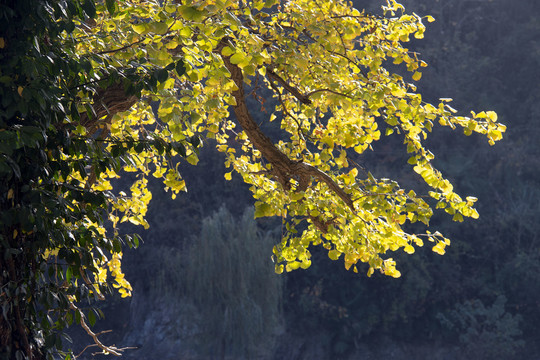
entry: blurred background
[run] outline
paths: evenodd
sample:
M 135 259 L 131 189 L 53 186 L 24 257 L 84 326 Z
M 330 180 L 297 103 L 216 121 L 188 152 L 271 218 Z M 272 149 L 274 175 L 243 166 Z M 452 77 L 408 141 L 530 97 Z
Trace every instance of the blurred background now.
M 314 248 L 311 268 L 277 276 L 270 258 L 273 245 L 279 242 L 282 232 L 280 219 L 253 219 L 251 192 L 234 173 L 232 181 L 225 181 L 223 159 L 211 142 L 204 143 L 198 167 L 187 165 L 182 169 L 189 191 L 173 201 L 156 182 L 148 218 L 151 229 L 125 228 L 140 233 L 144 240 L 139 249 L 124 252 L 123 267 L 134 289 L 131 299 L 111 298 L 101 305 L 105 316 L 95 327 L 113 331 L 101 337 L 105 343 L 138 348 L 126 351 L 123 359 L 314 359 L 540 359 L 540 9 L 538 0 L 401 0 L 407 12 L 435 16 L 436 22 L 427 24 L 426 38 L 409 44 L 429 65 L 418 86 L 426 101 L 437 102 L 440 97 L 453 97 L 452 106 L 466 116 L 470 110 L 494 110 L 508 127 L 504 140 L 491 148 L 483 138 L 436 128 L 427 145 L 436 156 L 435 164 L 451 180 L 461 195 L 478 197 L 480 219 L 454 223 L 446 213 L 437 212 L 430 224 L 453 240 L 444 257 L 432 252 L 428 244 L 411 256 L 401 252 L 391 254 L 403 276 L 397 279 L 376 274 L 366 278 L 367 267 L 356 274 L 346 271 L 341 261 L 331 261 L 323 250 Z M 374 143 L 374 151 L 356 159 L 376 176 L 397 179 L 402 186 L 422 190 L 420 180 L 407 164 L 406 152 L 397 136 Z M 355 7 L 379 14 L 381 0 L 354 1 Z M 91 340 L 75 333 L 75 347 L 78 352 Z M 263 120 L 266 116 L 254 102 L 252 111 Z M 93 358 L 89 348 L 81 358 Z

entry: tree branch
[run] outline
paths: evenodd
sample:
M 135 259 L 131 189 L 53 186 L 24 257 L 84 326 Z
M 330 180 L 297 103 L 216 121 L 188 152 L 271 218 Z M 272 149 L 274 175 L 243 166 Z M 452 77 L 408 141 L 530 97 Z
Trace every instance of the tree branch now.
M 340 197 L 351 210 L 351 211 L 355 212 L 354 204 L 351 198 L 330 176 L 324 172 L 317 168 L 309 164 L 303 162 L 295 163 L 295 168 L 296 172 L 303 176 L 311 176 L 326 184 L 338 197 Z
M 310 138 L 308 134 L 304 134 L 303 131 L 301 124 L 298 119 L 289 112 L 283 100 L 282 95 L 278 88 L 273 84 L 275 83 L 270 82 L 270 85 L 275 91 L 277 93 L 278 99 L 282 107 L 282 110 L 285 115 L 290 117 L 297 125 L 298 128 L 297 131 L 299 138 L 299 139 L 303 139 L 305 141 L 306 137 Z
M 109 353 L 116 356 L 122 356 L 121 352 L 125 349 L 120 349 L 113 346 L 111 347 L 104 345 L 98 338 L 98 334 L 94 333 L 90 328 L 86 322 L 85 317 L 83 312 L 70 301 L 69 307 L 74 311 L 78 311 L 80 315 L 80 322 L 81 326 L 87 333 L 87 334 L 91 336 L 94 341 L 94 344 L 103 350 L 104 353 Z M 83 351 L 88 348 L 88 345 Z
M 34 358 L 33 354 L 28 338 L 23 321 L 19 304 L 20 301 L 17 297 L 15 302 L 14 300 L 13 310 L 12 310 L 15 316 L 15 320 L 20 341 L 21 341 L 29 360 L 31 360 Z M 8 270 L 10 278 L 13 280 L 17 279 L 15 265 L 12 257 L 9 257 L 7 261 L 8 263 Z
M 267 73 L 269 78 L 272 86 L 272 80 L 276 81 L 280 84 L 290 93 L 298 99 L 302 104 L 310 105 L 312 102 L 310 98 L 313 95 L 320 92 L 328 92 L 351 99 L 355 99 L 350 95 L 333 90 L 325 88 L 323 89 L 319 89 L 312 91 L 307 94 L 303 94 L 295 87 L 287 83 L 283 78 L 278 75 L 271 69 L 267 68 Z
M 303 187 L 307 188 L 311 177 L 323 182 L 355 213 L 353 201 L 350 197 L 332 178 L 322 171 L 315 167 L 306 163 L 294 161 L 280 151 L 262 131 L 252 117 L 247 107 L 243 85 L 244 81 L 244 77 L 241 69 L 236 65 L 231 63 L 229 56 L 225 56 L 221 54 L 221 49 L 227 45 L 225 39 L 220 42 L 215 50 L 222 58 L 226 67 L 231 74 L 231 78 L 237 86 L 237 90 L 233 91 L 232 94 L 236 101 L 236 105 L 232 107 L 239 123 L 252 143 L 261 153 L 268 162 L 272 164 L 272 172 L 277 178 L 285 190 L 290 190 L 290 180 L 294 178 L 299 180 L 299 184 Z M 274 73 L 274 78 L 283 86 L 294 95 L 307 101 L 312 102 L 306 98 L 296 89 L 287 84 L 281 77 Z
M 129 48 L 140 43 L 146 39 L 143 36 L 142 38 L 130 44 L 128 44 L 124 46 L 117 49 L 114 49 L 102 51 L 97 53 L 97 55 L 101 55 L 106 54 L 118 52 Z
M 105 121 L 110 121 L 114 114 L 130 109 L 139 99 L 135 96 L 126 94 L 122 83 L 116 83 L 104 89 L 101 89 L 97 91 L 93 98 L 93 106 L 94 113 L 91 117 L 86 113 L 82 113 L 80 121 L 81 125 L 87 129 L 89 135 L 94 134 L 99 129 L 100 121 L 103 117 L 107 117 Z
M 329 92 L 336 95 L 345 97 L 351 99 L 355 99 L 352 96 L 342 93 L 329 89 L 323 88 L 325 89 L 319 89 L 312 91 L 305 96 L 310 97 L 315 94 L 321 92 Z
M 268 67 L 266 69 L 266 74 L 267 72 L 269 78 L 276 81 L 280 84 L 288 91 L 293 95 L 301 102 L 307 105 L 309 105 L 313 102 L 308 98 L 310 97 L 303 94 L 296 88 L 290 85 L 281 77 Z

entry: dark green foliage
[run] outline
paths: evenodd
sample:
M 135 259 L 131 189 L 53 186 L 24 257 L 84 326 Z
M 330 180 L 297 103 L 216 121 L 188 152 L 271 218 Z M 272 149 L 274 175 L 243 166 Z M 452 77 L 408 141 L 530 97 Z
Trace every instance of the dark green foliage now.
M 465 303 L 456 305 L 453 309 L 445 314 L 439 314 L 438 317 L 443 325 L 447 327 L 459 337 L 459 341 L 462 354 L 469 358 L 480 359 L 508 359 L 515 355 L 516 350 L 524 345 L 524 341 L 519 339 L 521 332 L 519 325 L 522 316 L 509 314 L 505 310 L 506 298 L 503 296 L 498 296 L 491 307 L 487 307 L 479 300 L 466 301 Z
M 75 225 L 67 227 L 67 223 L 76 224 L 85 212 L 89 218 L 100 220 L 103 214 L 104 197 L 80 187 L 77 181 L 58 181 L 62 175 L 78 169 L 83 176 L 87 176 L 84 166 L 92 163 L 91 151 L 89 157 L 78 162 L 70 162 L 60 157 L 58 152 L 77 153 L 87 143 L 69 137 L 70 125 L 65 122 L 67 113 L 72 106 L 70 88 L 83 70 L 80 65 L 68 58 L 58 41 L 58 34 L 68 28 L 79 7 L 77 2 L 15 1 L 0 7 L 0 32 L 5 45 L 0 51 L 0 95 L 1 99 L 0 124 L 2 139 L 0 158 L 0 209 L 2 289 L 3 295 L 1 301 L 3 312 L 0 322 L 0 334 L 3 356 L 10 359 L 29 357 L 40 358 L 50 357 L 61 348 L 62 340 L 58 333 L 74 320 L 73 314 L 69 315 L 67 295 L 74 295 L 78 300 L 90 298 L 88 287 L 73 287 L 74 278 L 81 280 L 79 272 L 68 272 L 66 264 L 92 266 L 89 248 L 76 248 L 76 239 L 86 239 L 107 250 L 112 250 L 112 244 L 93 229 Z M 57 264 L 48 264 L 43 255 L 47 249 L 60 248 Z M 84 208 L 70 207 L 71 199 L 86 203 Z M 64 81 L 57 81 L 61 73 Z M 63 21 L 56 21 L 62 15 Z
M 96 271 L 94 259 L 101 259 L 104 254 L 119 253 L 123 244 L 136 247 L 137 237 L 101 233 L 97 228 L 106 222 L 110 203 L 114 196 L 111 192 L 94 191 L 69 174 L 78 173 L 83 180 L 97 177 L 108 169 L 118 170 L 124 162 L 131 161 L 128 151 L 152 147 L 167 155 L 181 148 L 182 144 L 163 144 L 158 138 L 138 141 L 107 139 L 115 144 L 110 152 L 105 150 L 98 130 L 85 137 L 75 135 L 81 118 L 93 118 L 95 109 L 88 104 L 84 114 L 79 96 L 83 94 L 91 98 L 99 88 L 115 84 L 121 75 L 125 86 L 135 92 L 148 87 L 148 78 L 129 69 L 110 68 L 99 55 L 91 55 L 102 67 L 94 69 L 88 59 L 75 54 L 73 41 L 60 38 L 60 34 L 73 32 L 75 19 L 87 19 L 96 15 L 94 0 L 45 1 L 45 0 L 4 1 L 0 7 L 0 149 L 0 250 L 1 295 L 0 339 L 1 357 L 9 359 L 35 358 L 52 358 L 69 346 L 62 342 L 62 331 L 74 322 L 81 323 L 81 314 L 70 307 L 73 300 L 89 305 L 97 301 L 96 286 L 88 281 Z M 89 323 L 95 322 L 94 310 L 85 308 L 84 313 Z M 108 293 L 109 289 L 101 285 L 100 293 Z M 56 255 L 48 256 L 53 249 Z

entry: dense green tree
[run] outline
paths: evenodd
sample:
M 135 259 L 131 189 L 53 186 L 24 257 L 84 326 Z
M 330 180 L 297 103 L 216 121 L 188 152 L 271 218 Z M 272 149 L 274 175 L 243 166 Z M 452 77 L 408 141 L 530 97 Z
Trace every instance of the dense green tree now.
M 283 280 L 276 276 L 269 257 L 262 261 L 271 251 L 276 237 L 269 233 L 259 233 L 252 209 L 247 209 L 241 218 L 235 219 L 226 208 L 222 208 L 212 216 L 203 220 L 201 234 L 193 242 L 188 252 L 184 273 L 186 277 L 185 294 L 194 300 L 202 314 L 200 341 L 211 354 L 220 354 L 223 359 L 227 353 L 240 357 L 251 358 L 270 340 L 279 323 Z
M 137 247 L 138 237 L 121 236 L 118 227 L 123 221 L 147 227 L 145 216 L 151 196 L 147 186 L 150 176 L 161 179 L 174 198 L 186 185 L 177 170 L 179 158 L 196 165 L 198 149 L 204 137 L 216 139 L 218 149 L 227 155 L 226 164 L 249 184 L 255 198 L 255 217 L 280 216 L 286 229 L 281 244 L 273 248 L 278 272 L 310 267 L 310 245 L 323 245 L 332 260 L 344 255 L 345 268 L 357 270 L 356 263 L 368 263 L 368 276 L 376 270 L 397 278 L 400 274 L 388 252 L 401 249 L 410 254 L 426 240 L 434 242 L 433 251 L 442 254 L 450 241 L 437 231 L 408 232 L 407 222 L 428 224 L 433 212 L 425 197 L 460 221 L 465 217 L 478 217 L 472 197 L 462 198 L 432 163 L 434 156 L 423 142 L 436 124 L 487 135 L 490 145 L 502 138 L 505 126 L 498 124 L 495 112 L 472 113 L 472 117 L 458 116 L 445 98 L 436 106 L 424 101 L 411 82 L 420 80 L 425 62 L 403 45 L 412 38 L 422 38 L 426 26 L 421 22 L 432 18 L 403 14 L 403 6 L 391 0 L 383 7 L 385 17 L 363 13 L 340 1 L 253 1 L 245 4 L 227 0 L 187 2 L 103 1 L 24 1 L 2 4 L 0 29 L 1 163 L 2 316 L 0 320 L 1 345 L 8 359 L 51 357 L 62 348 L 58 331 L 75 321 L 80 324 L 104 353 L 120 354 L 121 349 L 104 345 L 89 327 L 95 320 L 95 309 L 85 307 L 102 298 L 112 284 L 125 297 L 132 291 L 120 268 L 123 244 Z M 419 174 L 430 190 L 425 196 L 400 188 L 396 180 L 378 179 L 355 163 L 382 135 L 399 137 L 414 173 Z M 271 139 L 261 130 L 246 104 L 252 94 L 264 111 L 270 111 L 266 120 L 280 122 L 279 139 Z M 128 192 L 113 188 L 114 179 L 126 172 L 137 173 Z M 391 63 L 403 66 L 411 75 L 393 73 Z M 277 105 L 266 110 L 267 97 L 274 97 Z
M 143 215 L 149 196 L 137 183 L 130 189 L 134 196 L 110 193 L 99 180 L 105 172 L 118 171 L 127 162 L 134 164 L 136 154 L 151 147 L 159 154 L 170 156 L 179 143 L 165 143 L 162 139 L 149 137 L 137 139 L 124 136 L 120 139 L 97 126 L 102 117 L 129 109 L 138 99 L 133 95 L 125 96 L 124 86 L 135 82 L 145 89 L 155 86 L 151 76 L 135 72 L 129 68 L 116 68 L 107 64 L 106 54 L 77 54 L 72 34 L 76 26 L 96 16 L 95 4 L 90 1 L 9 1 L 0 5 L 0 75 L 2 106 L 0 111 L 1 237 L 2 254 L 0 262 L 2 294 L 1 298 L 0 339 L 2 357 L 12 359 L 33 358 L 50 358 L 62 348 L 61 330 L 73 322 L 79 323 L 103 350 L 117 354 L 115 349 L 103 345 L 88 326 L 95 322 L 98 310 L 86 308 L 91 301 L 102 299 L 104 293 L 109 292 L 108 273 L 114 281 L 110 283 L 126 297 L 131 289 L 120 269 L 122 243 L 131 246 L 138 244 L 137 237 L 125 236 L 120 238 L 117 231 L 107 231 L 103 225 L 113 213 L 110 205 L 125 206 L 121 211 L 130 218 Z

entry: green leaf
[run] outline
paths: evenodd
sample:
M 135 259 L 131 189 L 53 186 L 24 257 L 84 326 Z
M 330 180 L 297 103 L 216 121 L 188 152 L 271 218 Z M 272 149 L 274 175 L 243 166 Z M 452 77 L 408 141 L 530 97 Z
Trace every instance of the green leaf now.
M 274 212 L 273 213 L 272 207 L 268 204 L 259 202 L 255 204 L 255 215 L 254 213 L 255 218 L 270 216 L 272 216 Z
M 73 271 L 71 266 L 68 266 L 67 270 L 66 271 L 66 281 L 69 283 L 73 275 Z
M 166 34 L 168 30 L 168 26 L 166 23 L 162 22 L 155 22 L 150 24 L 150 31 L 160 35 L 162 35 Z
M 93 0 L 84 0 L 82 7 L 85 12 L 90 18 L 94 18 L 96 15 L 96 9 L 95 4 Z
M 88 320 L 91 326 L 94 326 L 96 322 L 96 318 L 95 314 L 91 309 L 88 313 Z
M 197 135 L 195 135 L 191 137 L 189 141 L 193 146 L 194 148 L 198 148 L 201 144 L 201 140 L 199 136 Z
M 165 69 L 158 69 L 154 74 L 157 80 L 161 83 L 167 80 L 169 76 L 169 75 L 168 71 Z
M 226 56 L 230 56 L 235 53 L 235 50 L 229 46 L 225 46 L 221 51 L 222 55 Z
M 138 153 L 140 153 L 144 151 L 144 143 L 140 142 L 135 145 L 134 150 Z
M 114 16 L 115 11 L 116 13 L 117 7 L 116 0 L 106 0 L 106 7 L 108 11 L 111 16 Z
M 178 76 L 182 76 L 186 71 L 186 68 L 183 60 L 179 60 L 176 64 L 175 68 L 178 75 Z
M 114 238 L 113 241 L 113 251 L 116 253 L 120 253 L 122 251 L 122 247 L 121 242 L 118 238 Z
M 178 142 L 174 142 L 173 144 L 172 142 L 173 149 L 181 156 L 185 158 L 187 155 L 186 149 L 184 145 L 182 143 Z
M 133 244 L 135 248 L 138 248 L 139 246 L 140 240 L 140 236 L 138 234 L 134 234 L 133 239 Z
M 56 340 L 56 335 L 54 334 L 50 334 L 45 338 L 44 347 L 46 348 L 50 348 L 55 344 Z
M 75 102 L 72 102 L 71 105 L 70 113 L 72 118 L 75 122 L 78 122 L 80 118 L 79 112 L 78 110 Z
M 133 30 L 138 34 L 142 34 L 147 32 L 148 30 L 148 25 L 145 23 L 139 23 L 141 24 L 136 24 L 132 25 Z
M 185 20 L 192 21 L 201 21 L 205 12 L 201 11 L 194 7 L 190 6 L 181 6 L 179 10 L 181 15 Z
M 235 54 L 231 56 L 230 60 L 232 64 L 239 64 L 246 60 L 245 55 L 240 52 L 236 52 Z
M 62 342 L 61 337 L 57 335 L 56 338 L 55 345 L 57 349 L 61 349 L 62 347 Z
M 330 259 L 335 260 L 336 260 L 340 257 L 341 253 L 340 251 L 334 249 L 334 250 L 329 251 L 328 255 Z

